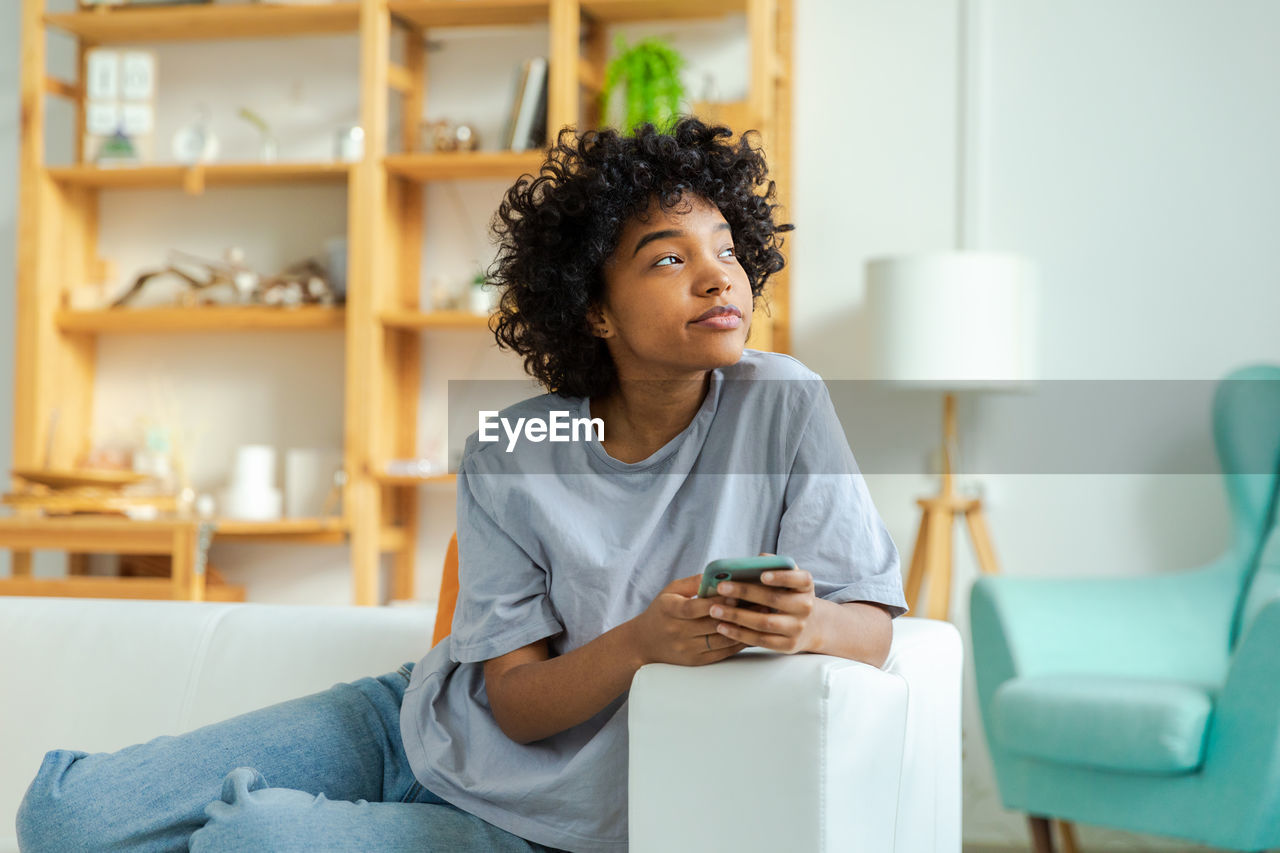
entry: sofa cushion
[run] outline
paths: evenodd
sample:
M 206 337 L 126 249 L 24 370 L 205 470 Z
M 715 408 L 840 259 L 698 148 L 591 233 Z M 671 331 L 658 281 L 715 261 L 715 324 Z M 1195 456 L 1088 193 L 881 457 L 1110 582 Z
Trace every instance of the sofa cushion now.
M 1168 681 L 1084 675 L 1054 675 L 1010 679 L 998 688 L 992 702 L 992 736 L 1002 746 L 1015 754 L 1046 761 L 1141 773 L 1174 774 L 1192 772 L 1201 764 L 1206 730 L 1213 710 L 1213 695 L 1201 685 Z

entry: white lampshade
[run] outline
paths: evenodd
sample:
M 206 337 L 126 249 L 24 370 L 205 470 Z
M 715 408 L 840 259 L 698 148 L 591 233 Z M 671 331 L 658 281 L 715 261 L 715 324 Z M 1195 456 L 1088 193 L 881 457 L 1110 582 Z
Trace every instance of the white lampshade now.
M 1037 282 L 1033 264 L 1020 256 L 1002 253 L 964 251 L 873 258 L 866 263 L 866 299 L 871 335 L 872 376 L 877 379 L 948 389 L 1010 387 L 1036 379 L 1036 345 Z

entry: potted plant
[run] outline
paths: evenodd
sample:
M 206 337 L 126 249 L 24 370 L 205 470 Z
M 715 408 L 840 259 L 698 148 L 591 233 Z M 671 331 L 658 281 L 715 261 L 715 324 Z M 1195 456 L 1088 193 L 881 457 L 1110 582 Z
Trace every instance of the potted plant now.
M 613 95 L 620 86 L 625 88 L 625 115 L 621 128 L 623 134 L 631 134 L 639 124 L 650 122 L 660 129 L 673 122 L 680 112 L 680 101 L 686 94 L 678 73 L 685 65 L 683 58 L 669 45 L 660 39 L 651 37 L 643 39 L 629 48 L 624 38 L 619 35 L 616 45 L 617 55 L 607 64 L 600 99 L 602 122 L 608 123 L 609 109 Z

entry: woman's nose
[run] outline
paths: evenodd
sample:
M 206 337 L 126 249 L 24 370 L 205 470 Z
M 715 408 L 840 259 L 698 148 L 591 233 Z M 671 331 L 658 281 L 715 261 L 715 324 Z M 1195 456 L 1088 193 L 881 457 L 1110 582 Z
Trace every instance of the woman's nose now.
M 706 268 L 697 279 L 699 291 L 709 295 L 729 291 L 734 283 L 729 270 L 724 263 L 717 260 L 708 263 Z
M 727 273 L 721 272 L 705 283 L 704 292 L 710 295 L 729 292 L 732 286 L 732 279 Z

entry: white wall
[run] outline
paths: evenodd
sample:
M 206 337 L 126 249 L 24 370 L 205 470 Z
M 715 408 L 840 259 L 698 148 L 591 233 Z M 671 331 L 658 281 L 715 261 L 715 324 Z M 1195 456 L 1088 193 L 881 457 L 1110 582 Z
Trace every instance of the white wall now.
M 951 248 L 963 230 L 973 247 L 1023 250 L 1039 263 L 1043 280 L 1041 342 L 1045 378 L 1215 378 L 1242 361 L 1279 359 L 1277 260 L 1266 240 L 1280 221 L 1280 169 L 1273 161 L 1280 130 L 1275 88 L 1280 61 L 1264 40 L 1280 26 L 1280 8 L 1266 0 L 1238 1 L 1227 12 L 1209 0 L 1049 3 L 1018 0 L 852 0 L 797 0 L 793 294 L 795 354 L 828 378 L 865 377 L 862 262 L 876 253 Z M 205 425 L 200 483 L 215 485 L 235 445 L 253 440 L 280 444 L 336 442 L 340 437 L 340 342 L 324 333 L 280 336 L 104 339 L 97 419 L 105 433 L 153 407 L 150 377 L 169 384 L 185 410 Z M 1188 567 L 1215 554 L 1227 535 L 1220 485 L 1213 476 L 1009 476 L 975 478 L 988 495 L 990 524 L 1003 571 L 1021 574 L 1118 574 Z M 152 191 L 106 195 L 103 250 L 126 265 L 147 263 L 152 250 L 178 246 L 209 254 L 238 243 L 269 270 L 327 237 L 341 222 L 342 190 L 306 188 L 283 194 L 249 190 L 212 191 L 198 202 Z M 276 69 L 248 88 L 225 85 L 204 94 L 220 111 L 225 153 L 253 143 L 230 115 L 243 102 L 293 127 L 290 146 L 324 146 L 329 127 L 349 118 L 352 86 L 336 69 L 353 66 L 349 39 L 302 40 L 259 55 L 241 44 L 237 54 Z M 17 4 L 0 4 L 0 356 L 0 467 L 11 454 L 13 271 L 17 117 Z M 218 546 L 212 559 L 258 601 L 343 602 L 351 598 L 343 548 Z M 503 186 L 479 182 L 429 191 L 426 267 L 465 277 L 481 248 L 453 223 L 486 222 Z M 430 54 L 440 91 L 428 111 L 491 124 L 509 97 L 509 75 L 483 62 L 468 65 L 461 46 Z M 966 706 L 965 838 L 1026 843 L 1023 822 L 999 808 L 972 699 Z M 511 365 L 481 341 L 452 333 L 426 339 L 422 442 L 425 446 L 449 375 L 512 376 Z M 920 465 L 867 477 L 878 506 L 905 557 L 916 534 L 915 498 L 932 490 L 922 446 L 906 450 Z M 740 94 L 732 69 L 746 53 L 741 35 L 699 27 L 664 31 L 702 61 L 690 78 L 699 87 L 703 68 L 722 68 L 716 85 L 726 99 Z M 429 596 L 452 519 L 451 491 L 424 489 L 418 588 Z M 215 47 L 182 46 L 161 49 L 160 85 L 190 85 L 218 57 Z M 958 118 L 957 37 L 962 14 L 967 16 L 976 79 L 963 123 Z M 964 397 L 960 421 L 967 452 L 982 452 L 978 425 L 992 404 Z M 973 145 L 964 173 L 970 183 L 963 219 L 957 212 L 957 143 L 962 131 Z M 540 33 L 502 35 L 499 54 L 512 58 L 538 49 Z M 957 617 L 974 570 L 970 548 L 957 544 Z M 1084 829 L 1085 844 L 1138 849 L 1152 842 Z M 1205 422 L 1169 425 L 1187 442 L 1207 441 Z M 188 116 L 192 96 L 174 90 L 174 121 Z M 236 210 L 230 229 L 207 210 Z M 488 73 L 465 93 L 458 78 Z M 176 382 L 197 372 L 199 384 Z
M 1280 25 L 1280 7 L 1262 0 L 1229 6 L 1207 2 L 1052 3 L 999 0 L 820 3 L 799 1 L 797 29 L 795 352 L 825 377 L 865 377 L 862 264 L 870 255 L 964 247 L 1023 251 L 1041 271 L 1040 355 L 1044 379 L 1215 379 L 1244 362 L 1280 360 L 1278 264 L 1269 239 L 1280 225 L 1280 169 L 1274 161 L 1280 130 L 1275 84 L 1280 60 L 1267 41 Z M 995 547 L 1004 572 L 1034 575 L 1124 574 L 1192 567 L 1216 555 L 1226 542 L 1227 518 L 1217 475 L 1129 475 L 1101 470 L 1072 476 L 1002 474 L 972 478 L 964 485 L 985 491 Z M 965 838 L 1026 845 L 1025 822 L 1000 808 L 977 715 L 970 671 L 965 711 Z M 905 557 L 910 554 L 918 518 L 913 498 L 934 491 L 937 484 L 905 467 L 903 473 L 867 477 L 878 506 Z M 1164 425 L 1127 471 L 1161 470 L 1161 452 L 1173 445 L 1204 447 L 1209 440 L 1207 414 Z M 961 444 L 974 459 L 986 452 L 977 425 L 1010 402 L 960 397 Z M 952 610 L 967 636 L 964 601 L 975 572 L 971 549 L 957 532 L 957 581 Z M 1081 844 L 1126 849 L 1160 848 L 1155 841 L 1084 828 Z M 957 41 L 963 20 L 972 84 L 961 101 Z M 957 177 L 969 188 L 958 214 Z

